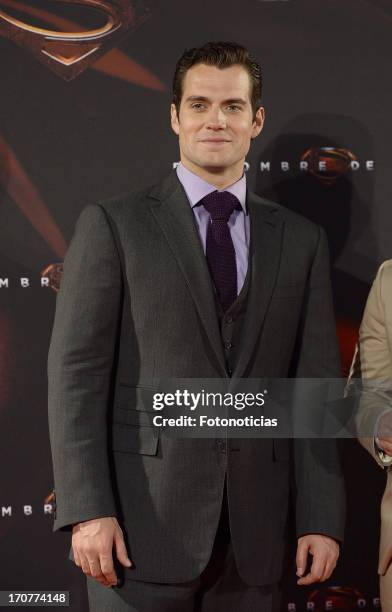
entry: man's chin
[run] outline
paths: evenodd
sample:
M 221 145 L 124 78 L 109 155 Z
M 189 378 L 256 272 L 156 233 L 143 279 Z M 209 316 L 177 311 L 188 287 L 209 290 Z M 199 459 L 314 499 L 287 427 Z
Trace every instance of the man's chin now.
M 207 171 L 213 174 L 219 174 L 225 171 L 229 166 L 220 164 L 221 165 L 213 165 L 205 164 L 201 166 L 205 171 Z
M 212 155 L 210 156 L 203 156 L 191 158 L 182 158 L 184 165 L 195 172 L 202 171 L 217 175 L 226 173 L 228 169 L 232 169 L 242 162 L 239 160 L 227 159 L 229 157 Z
M 232 161 L 221 159 L 206 159 L 204 160 L 200 160 L 197 165 L 201 168 L 211 173 L 221 173 L 234 165 Z

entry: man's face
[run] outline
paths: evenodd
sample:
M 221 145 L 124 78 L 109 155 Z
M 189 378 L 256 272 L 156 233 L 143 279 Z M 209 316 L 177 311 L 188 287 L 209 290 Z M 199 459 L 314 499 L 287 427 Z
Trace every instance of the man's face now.
M 252 109 L 250 95 L 251 82 L 249 74 L 242 65 L 234 65 L 223 69 L 203 64 L 197 64 L 187 71 L 184 78 L 182 98 L 178 115 L 174 103 L 171 107 L 171 122 L 173 130 L 179 137 L 181 160 L 191 169 L 202 168 L 212 172 L 218 172 L 231 168 L 236 169 L 242 167 L 250 146 L 250 141 L 260 133 L 264 119 L 264 109 L 260 106 L 254 119 Z

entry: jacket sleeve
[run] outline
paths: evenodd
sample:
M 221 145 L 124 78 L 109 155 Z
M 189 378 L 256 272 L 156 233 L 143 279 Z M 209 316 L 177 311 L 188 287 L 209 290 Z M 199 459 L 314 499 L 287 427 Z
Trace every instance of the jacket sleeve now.
M 323 534 L 334 538 L 339 541 L 343 540 L 345 517 L 345 489 L 336 440 L 331 438 L 296 438 L 294 443 L 296 499 L 296 524 L 298 537 L 307 534 Z M 298 333 L 298 344 L 295 377 L 302 379 L 316 378 L 325 379 L 336 379 L 341 377 L 340 359 L 336 331 L 330 279 L 330 264 L 327 240 L 324 230 L 318 227 L 318 239 L 308 281 L 303 307 L 301 323 Z
M 106 212 L 100 204 L 90 204 L 82 212 L 77 222 L 75 232 L 65 258 L 61 286 L 57 296 L 55 317 L 48 358 L 48 407 L 49 429 L 54 474 L 55 494 L 55 518 L 53 530 L 70 530 L 72 524 L 97 517 L 116 515 L 108 455 L 108 442 L 107 415 L 110 408 L 116 348 L 122 301 L 122 276 L 119 256 Z
M 390 302 L 392 298 L 392 260 L 383 263 L 378 270 L 376 277 L 372 285 L 366 304 L 359 332 L 359 340 L 351 368 L 346 390 L 347 395 L 355 395 L 357 399 L 357 411 L 355 417 L 356 430 L 359 441 L 381 467 L 388 468 L 392 463 L 392 458 L 388 457 L 375 443 L 378 427 L 378 422 L 381 416 L 392 409 L 392 323 L 390 311 Z

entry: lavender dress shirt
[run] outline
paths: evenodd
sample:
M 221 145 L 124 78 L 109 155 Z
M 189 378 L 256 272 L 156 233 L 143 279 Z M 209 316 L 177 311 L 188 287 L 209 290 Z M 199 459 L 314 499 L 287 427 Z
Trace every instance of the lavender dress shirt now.
M 224 190 L 229 192 L 236 196 L 240 203 L 242 209 L 233 211 L 228 223 L 235 250 L 237 270 L 237 294 L 239 294 L 243 285 L 246 276 L 248 265 L 250 227 L 249 216 L 246 206 L 246 176 L 244 172 L 242 177 Z M 219 191 L 216 187 L 189 170 L 180 162 L 176 169 L 177 175 L 185 191 L 195 217 L 204 252 L 206 254 L 206 238 L 208 225 L 210 222 L 210 216 L 206 209 L 202 206 L 197 206 L 201 199 L 213 191 Z

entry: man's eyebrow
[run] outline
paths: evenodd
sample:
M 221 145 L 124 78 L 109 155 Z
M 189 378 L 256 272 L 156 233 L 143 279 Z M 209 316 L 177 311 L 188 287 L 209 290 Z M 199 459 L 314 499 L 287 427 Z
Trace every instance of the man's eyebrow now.
M 246 100 L 245 100 L 241 98 L 231 98 L 223 101 L 223 104 L 238 104 L 245 105 L 247 104 Z M 185 102 L 198 101 L 202 101 L 206 102 L 210 101 L 208 97 L 202 96 L 194 95 L 186 98 Z
M 229 104 L 238 104 L 245 105 L 247 104 L 246 100 L 245 100 L 241 98 L 232 98 L 224 101 L 224 103 Z
M 185 101 L 187 102 L 190 101 L 209 101 L 208 98 L 203 96 L 194 95 L 192 96 L 187 97 Z

